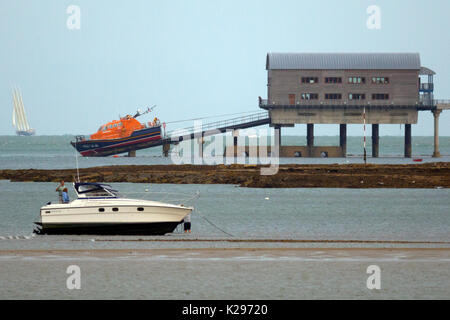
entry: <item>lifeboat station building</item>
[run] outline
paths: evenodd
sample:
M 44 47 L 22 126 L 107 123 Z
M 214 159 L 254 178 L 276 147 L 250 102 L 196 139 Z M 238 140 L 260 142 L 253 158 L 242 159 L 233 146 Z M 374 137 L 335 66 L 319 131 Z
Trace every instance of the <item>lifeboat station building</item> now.
M 347 124 L 366 124 L 372 126 L 372 157 L 379 157 L 379 124 L 404 124 L 404 157 L 411 157 L 411 125 L 418 123 L 418 111 L 431 110 L 435 117 L 435 156 L 439 156 L 438 131 L 438 117 L 441 110 L 433 96 L 433 78 L 435 72 L 421 65 L 419 53 L 268 53 L 266 61 L 267 77 L 267 99 L 259 98 L 259 106 L 269 112 L 271 126 L 279 130 L 283 127 L 292 127 L 296 124 L 307 124 L 307 145 L 298 147 L 290 146 L 280 146 L 280 156 L 291 157 L 297 156 L 308 157 L 346 157 Z M 314 146 L 314 128 L 315 124 L 340 124 L 340 146 Z

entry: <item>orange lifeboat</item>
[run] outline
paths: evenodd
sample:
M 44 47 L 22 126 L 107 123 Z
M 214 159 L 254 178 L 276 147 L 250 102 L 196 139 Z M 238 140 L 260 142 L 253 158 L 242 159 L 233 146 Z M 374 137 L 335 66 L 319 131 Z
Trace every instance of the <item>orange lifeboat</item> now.
M 119 120 L 115 120 L 107 123 L 107 124 L 101 126 L 98 131 L 90 136 L 90 139 L 95 140 L 112 139 L 116 139 L 123 138 L 131 136 L 134 131 L 144 129 L 145 125 L 140 123 L 139 121 L 129 115 Z
M 96 133 L 90 135 L 89 139 L 84 138 L 84 136 L 77 136 L 75 141 L 71 142 L 72 146 L 84 156 L 105 156 L 123 153 L 161 144 L 161 126 L 159 120 L 155 117 L 153 122 L 146 124 L 140 123 L 136 118 L 153 110 L 150 108 L 142 114 L 139 110 L 134 116 L 128 115 L 117 120 L 114 120 L 101 126 Z

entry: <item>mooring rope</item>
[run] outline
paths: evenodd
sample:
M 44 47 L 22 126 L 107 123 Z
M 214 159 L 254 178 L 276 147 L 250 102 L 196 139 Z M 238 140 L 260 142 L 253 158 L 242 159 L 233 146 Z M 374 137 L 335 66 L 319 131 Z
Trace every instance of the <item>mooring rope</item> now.
M 222 229 L 216 225 L 208 219 L 207 218 L 200 214 L 199 210 L 196 210 L 196 214 L 197 214 L 206 221 L 213 226 L 224 233 L 232 237 L 233 237 L 235 236 L 231 234 Z

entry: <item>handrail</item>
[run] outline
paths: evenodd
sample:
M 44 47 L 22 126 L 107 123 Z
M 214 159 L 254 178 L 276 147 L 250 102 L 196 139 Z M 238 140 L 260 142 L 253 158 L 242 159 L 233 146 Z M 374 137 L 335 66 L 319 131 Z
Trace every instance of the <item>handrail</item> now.
M 432 83 L 421 83 L 420 85 L 420 89 L 423 90 L 433 90 L 434 88 L 434 84 Z
M 450 99 L 435 99 L 434 102 L 435 105 L 440 104 L 450 104 Z
M 170 137 L 175 135 L 180 136 L 186 135 L 194 133 L 200 129 L 203 131 L 222 128 L 241 124 L 261 120 L 269 118 L 268 112 L 264 111 L 253 114 L 235 118 L 224 120 L 203 124 L 199 127 L 193 126 L 185 128 L 172 130 L 167 132 L 167 136 Z

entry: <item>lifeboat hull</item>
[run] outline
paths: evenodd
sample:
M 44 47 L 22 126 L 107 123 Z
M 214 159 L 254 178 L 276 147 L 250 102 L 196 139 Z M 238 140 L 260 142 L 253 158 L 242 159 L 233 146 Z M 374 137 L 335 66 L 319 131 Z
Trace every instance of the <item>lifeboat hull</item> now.
M 115 139 L 95 140 L 91 139 L 81 141 L 71 142 L 72 146 L 83 156 L 90 157 L 101 157 L 123 153 L 135 150 L 142 149 L 161 144 L 161 126 L 157 126 L 134 131 L 129 137 Z

